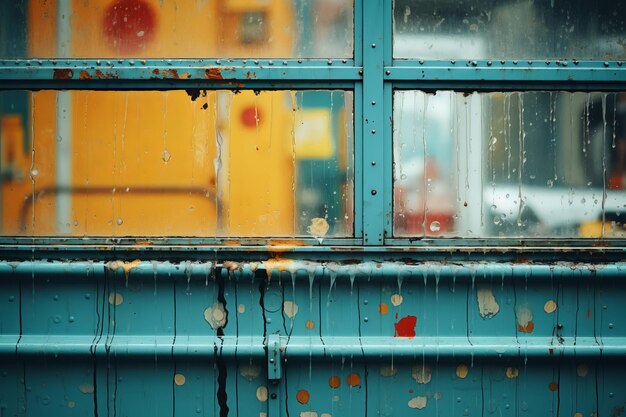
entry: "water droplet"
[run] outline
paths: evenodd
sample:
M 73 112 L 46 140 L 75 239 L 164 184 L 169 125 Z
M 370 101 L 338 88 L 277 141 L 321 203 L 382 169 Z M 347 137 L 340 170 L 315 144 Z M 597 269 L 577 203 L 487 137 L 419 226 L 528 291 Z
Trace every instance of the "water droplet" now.
M 501 218 L 499 216 L 495 216 L 493 220 L 493 221 L 495 225 L 499 225 L 501 222 Z
M 171 158 L 171 155 L 167 149 L 164 149 L 162 153 L 162 160 L 166 163 L 168 163 Z
M 437 221 L 433 221 L 430 225 L 429 227 L 431 231 L 435 232 L 440 231 L 441 227 L 440 223 Z
M 31 177 L 33 178 L 38 176 L 39 172 L 36 168 L 33 168 L 30 172 Z
M 123 222 L 122 218 L 118 218 L 117 220 L 117 224 L 120 225 L 124 224 L 123 223 Z

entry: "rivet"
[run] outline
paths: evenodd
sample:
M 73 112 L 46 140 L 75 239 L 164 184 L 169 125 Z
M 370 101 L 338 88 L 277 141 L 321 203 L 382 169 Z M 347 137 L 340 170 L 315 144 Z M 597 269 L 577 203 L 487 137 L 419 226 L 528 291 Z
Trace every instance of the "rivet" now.
M 54 295 L 53 299 L 54 301 L 58 301 L 59 297 L 58 295 Z
M 75 317 L 73 316 L 69 316 L 68 321 L 71 323 L 75 321 Z
M 492 61 L 487 61 L 487 65 L 490 66 L 492 65 Z
M 424 64 L 424 60 L 419 60 L 419 64 L 422 65 Z
M 517 65 L 518 63 L 518 61 L 516 60 L 514 60 L 512 61 L 514 65 Z
M 527 63 L 528 61 L 528 65 L 532 65 L 532 60 L 528 60 Z
M 614 324 L 612 323 L 608 323 L 609 330 L 610 328 L 611 330 L 614 326 Z
M 107 61 L 106 64 L 108 66 L 112 66 L 112 62 L 111 61 Z
M 471 63 L 472 66 L 477 66 L 477 61 L 473 60 Z
M 129 63 L 129 65 L 133 66 L 135 64 L 133 60 L 130 60 Z
M 116 62 L 118 62 L 118 64 L 122 64 L 123 62 L 124 61 L 120 59 Z
M 268 65 L 273 65 L 273 61 L 271 60 L 269 60 L 268 63 Z
M 613 398 L 614 397 L 614 393 L 612 392 L 610 392 L 609 395 L 610 398 Z
M 374 166 L 376 166 L 377 162 L 376 164 L 376 161 L 371 161 L 371 165 Z
M 373 195 L 373 196 L 377 194 L 377 192 L 374 188 L 372 191 L 371 189 L 371 195 Z
M 369 318 L 368 320 L 368 317 L 364 317 L 364 322 L 368 322 Z
M 347 60 L 346 59 L 342 59 L 342 63 L 346 64 L 347 62 Z
M 546 65 L 550 65 L 551 61 L 550 63 L 550 60 L 546 60 L 545 63 Z
M 576 59 L 573 60 L 574 65 L 578 65 L 579 63 L 580 62 Z
M 276 361 L 272 358 L 270 358 L 269 361 L 270 363 L 274 363 Z
M 366 298 L 363 302 L 364 305 L 367 305 L 369 302 Z
M 142 60 L 140 61 L 142 65 L 146 65 L 146 60 Z
M 562 323 L 558 323 L 557 326 L 558 329 L 562 329 L 563 328 L 563 324 Z
M 377 105 L 376 104 L 376 101 L 372 101 L 371 104 L 373 106 Z
M 101 65 L 101 61 L 99 60 L 97 60 L 96 63 L 97 66 L 100 66 Z
M 568 66 L 568 61 L 563 61 L 562 64 L 562 66 Z
M 389 70 L 387 70 L 385 71 L 386 75 L 390 75 L 391 73 L 391 71 Z
M 332 60 L 328 59 L 327 61 L 327 65 L 332 65 L 333 61 L 332 63 Z
M 217 60 L 214 62 L 218 65 L 221 65 L 221 60 L 217 59 L 219 60 Z
M 371 46 L 372 48 L 376 48 L 376 44 L 374 43 L 372 43 Z
M 277 398 L 277 394 L 275 393 L 271 393 L 270 397 L 275 400 Z
M 363 70 L 359 70 L 358 73 L 359 75 L 363 75 Z
M 505 60 L 500 60 L 500 62 L 503 66 L 505 64 Z
M 272 319 L 271 321 L 271 318 L 267 318 L 266 321 L 266 323 L 269 323 L 267 324 L 271 323 Z
M 285 60 L 281 63 L 284 65 L 288 65 L 288 61 Z
M 300 65 L 302 63 L 302 59 L 298 59 L 297 63 L 298 62 Z
M 372 129 L 371 133 L 374 134 L 376 133 L 376 130 L 374 129 Z
M 609 62 L 605 61 L 604 64 L 605 67 L 608 67 L 609 66 Z
M 617 65 L 621 67 L 623 63 L 621 62 L 623 61 L 619 61 L 618 60 Z
M 10 301 L 8 302 L 12 302 L 16 299 L 15 298 L 14 296 L 9 296 L 8 300 Z
M 457 62 L 454 60 L 449 61 L 452 63 L 450 64 L 454 64 Z
M 258 60 L 254 60 L 254 64 L 257 65 L 259 64 L 259 61 Z

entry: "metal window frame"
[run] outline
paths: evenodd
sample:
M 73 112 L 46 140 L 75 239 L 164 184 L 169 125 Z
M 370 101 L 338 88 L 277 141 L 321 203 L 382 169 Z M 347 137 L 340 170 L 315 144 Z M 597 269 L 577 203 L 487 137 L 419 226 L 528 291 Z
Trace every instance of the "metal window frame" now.
M 585 61 L 449 60 L 393 59 L 393 0 L 354 0 L 354 54 L 352 59 L 109 59 L 50 59 L 0 60 L 0 90 L 120 90 L 229 89 L 233 90 L 284 89 L 346 89 L 354 91 L 354 237 L 326 239 L 321 247 L 315 239 L 299 239 L 309 253 L 330 253 L 338 249 L 365 250 L 370 246 L 386 251 L 402 252 L 406 248 L 425 254 L 473 251 L 477 249 L 493 253 L 543 253 L 550 257 L 567 249 L 580 253 L 599 253 L 610 257 L 624 253 L 626 239 L 532 239 L 510 238 L 468 239 L 394 238 L 392 233 L 393 205 L 393 169 L 392 119 L 393 91 L 399 89 L 474 91 L 529 91 L 533 90 L 606 91 L 626 90 L 626 69 L 621 61 Z M 1 237 L 0 249 L 16 255 L 24 250 L 51 253 L 88 253 L 98 250 L 124 251 L 132 249 L 144 251 L 171 250 L 175 248 L 192 248 L 199 251 L 214 250 L 233 238 L 134 237 L 130 238 L 28 237 Z M 265 238 L 239 238 L 240 250 L 270 247 L 272 238 L 291 239 L 277 236 Z

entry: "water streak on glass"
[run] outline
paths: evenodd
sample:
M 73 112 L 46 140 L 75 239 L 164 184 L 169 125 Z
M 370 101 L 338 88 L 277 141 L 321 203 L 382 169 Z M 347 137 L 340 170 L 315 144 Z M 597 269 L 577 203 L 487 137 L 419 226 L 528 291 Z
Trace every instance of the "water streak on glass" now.
M 131 57 L 152 58 L 186 58 L 197 57 L 240 58 L 351 58 L 353 53 L 353 0 L 224 0 L 216 1 L 198 0 L 194 1 L 150 0 L 60 0 L 56 1 L 28 0 L 0 2 L 0 58 L 91 58 L 96 57 L 119 58 Z
M 190 90 L 159 92 L 30 92 L 20 91 L 0 93 L 1 194 L 2 235 L 51 236 L 306 236 L 318 238 L 353 236 L 353 99 L 351 91 L 251 91 L 241 92 Z
M 626 236 L 626 93 L 540 92 L 477 93 L 470 94 L 442 91 L 432 94 L 416 91 L 397 91 L 394 96 L 394 236 L 416 236 L 471 237 L 600 237 L 612 238 Z
M 623 3 L 606 0 L 591 2 L 579 0 L 569 1 L 530 1 L 522 0 L 508 1 L 484 0 L 445 1 L 423 0 L 394 0 L 394 58 L 446 59 L 580 59 L 617 60 L 626 58 L 625 38 L 626 32 L 626 18 L 623 12 Z

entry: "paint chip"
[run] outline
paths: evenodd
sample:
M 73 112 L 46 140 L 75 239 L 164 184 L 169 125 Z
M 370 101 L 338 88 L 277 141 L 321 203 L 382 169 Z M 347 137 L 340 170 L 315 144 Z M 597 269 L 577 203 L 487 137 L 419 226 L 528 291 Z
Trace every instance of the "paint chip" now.
M 496 299 L 493 293 L 491 286 L 485 285 L 477 285 L 477 298 L 479 309 L 480 316 L 484 319 L 489 319 L 497 315 L 500 309 Z
M 319 416 L 322 417 L 331 417 L 333 416 L 329 413 L 323 413 Z
M 420 384 L 427 384 L 431 381 L 432 377 L 432 371 L 429 365 L 422 364 L 424 365 L 417 365 L 412 368 L 412 376 L 415 381 Z
M 308 411 L 304 411 L 299 414 L 299 417 L 318 417 L 318 416 L 317 412 Z
M 328 383 L 330 387 L 334 389 L 338 388 L 341 384 L 341 380 L 339 376 L 335 375 L 334 375 L 330 377 Z
M 291 301 L 285 301 L 283 304 L 283 309 L 286 315 L 291 319 L 293 319 L 298 312 L 298 305 L 295 303 Z
M 552 300 L 548 300 L 544 305 L 544 311 L 549 314 L 553 313 L 557 308 L 557 304 Z
M 515 311 L 516 315 L 517 325 L 518 331 L 528 333 L 532 332 L 534 328 L 534 324 L 532 320 L 533 319 L 533 315 L 531 311 L 527 305 L 521 305 L 516 307 Z
M 511 379 L 515 378 L 519 376 L 519 369 L 510 367 L 509 366 L 506 370 L 505 375 L 506 373 L 507 378 Z
M 393 306 L 398 306 L 403 303 L 403 299 L 402 295 L 397 294 L 393 294 L 390 299 Z
M 304 389 L 302 389 L 297 392 L 296 397 L 297 401 L 301 404 L 306 404 L 308 403 L 310 399 L 310 395 L 308 391 Z
M 180 386 L 184 385 L 186 381 L 186 377 L 182 374 L 178 373 L 174 375 L 174 381 L 176 385 Z
M 349 386 L 354 387 L 360 386 L 361 381 L 360 376 L 358 373 L 352 373 L 349 375 L 348 376 L 346 381 Z
M 422 409 L 426 407 L 427 403 L 427 397 L 425 396 L 417 396 L 408 401 L 408 405 L 410 408 L 415 409 Z
M 587 376 L 589 369 L 587 365 L 585 364 L 579 364 L 577 367 L 577 374 L 579 377 L 583 377 Z
M 312 218 L 311 223 L 308 227 L 308 233 L 316 238 L 320 239 L 326 236 L 329 229 L 329 225 L 326 219 L 322 218 Z
M 227 318 L 227 314 L 221 302 L 216 302 L 212 307 L 208 307 L 204 312 L 204 318 L 210 325 L 214 329 L 222 328 L 226 323 Z
M 312 320 L 308 320 L 305 324 L 305 326 L 308 330 L 312 330 L 315 326 L 315 324 Z
M 389 312 L 389 308 L 387 304 L 385 303 L 381 303 L 378 307 L 378 312 L 382 315 L 384 315 L 388 313 Z
M 380 369 L 380 374 L 384 377 L 391 377 L 397 374 L 397 368 L 396 368 L 392 365 L 388 365 L 386 366 L 382 366 Z
M 548 388 L 552 391 L 557 391 L 559 386 L 558 387 L 558 383 L 554 382 L 551 382 L 548 386 Z
M 266 386 L 259 386 L 256 391 L 256 395 L 257 399 L 261 402 L 266 402 L 268 398 L 268 391 Z
M 108 300 L 109 304 L 117 306 L 121 305 L 123 302 L 123 296 L 120 294 L 116 292 L 111 292 L 109 295 Z
M 415 328 L 417 321 L 417 316 L 407 315 L 409 316 L 404 317 L 394 324 L 395 332 L 393 337 L 406 337 L 410 338 L 415 337 Z
M 80 392 L 81 392 L 84 394 L 90 394 L 94 392 L 94 388 L 93 385 L 86 383 L 85 384 L 81 384 L 79 387 Z
M 456 369 L 456 373 L 457 377 L 463 379 L 467 377 L 469 371 L 467 366 L 464 364 L 459 364 Z
M 250 381 L 256 378 L 260 375 L 261 368 L 259 366 L 251 365 L 243 365 L 241 366 L 240 367 L 240 375 Z
M 243 304 L 239 304 L 238 307 L 238 313 L 240 314 L 244 314 L 246 310 L 245 305 Z
M 73 409 L 71 408 L 75 408 L 76 404 L 76 402 L 74 401 L 68 401 L 67 404 L 68 408 Z
M 579 412 L 576 412 L 574 415 L 574 417 L 583 417 L 583 414 Z

